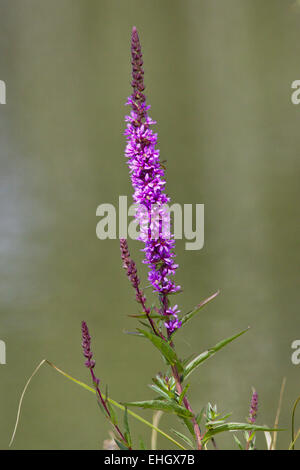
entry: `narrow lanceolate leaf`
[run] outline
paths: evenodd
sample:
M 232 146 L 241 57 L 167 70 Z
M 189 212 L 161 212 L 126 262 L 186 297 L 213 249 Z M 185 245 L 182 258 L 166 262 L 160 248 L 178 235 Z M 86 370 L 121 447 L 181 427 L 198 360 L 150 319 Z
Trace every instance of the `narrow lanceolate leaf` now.
M 137 331 L 133 331 L 123 330 L 123 332 L 124 334 L 136 336 L 142 337 L 145 336 Z
M 194 445 L 190 439 L 186 436 L 178 431 L 174 429 L 171 429 L 174 434 L 178 437 L 179 437 L 187 444 L 192 448 L 194 448 Z
M 116 439 L 114 439 L 116 443 L 120 450 L 125 450 L 127 451 L 128 449 L 124 444 Z
M 137 407 L 145 409 L 150 409 L 161 410 L 168 413 L 174 413 L 181 417 L 191 417 L 192 413 L 185 408 L 181 406 L 174 402 L 169 401 L 157 400 L 148 400 L 150 401 L 127 402 L 122 405 L 132 407 Z
M 261 426 L 245 423 L 226 423 L 219 425 L 211 429 L 206 432 L 203 438 L 203 443 L 205 443 L 215 435 L 222 432 L 231 431 L 264 431 L 273 432 L 274 430 L 273 428 L 269 428 L 265 426 Z
M 183 367 L 178 358 L 174 350 L 169 344 L 168 342 L 150 332 L 144 330 L 138 329 L 136 330 L 142 335 L 149 339 L 152 343 L 162 354 L 168 364 L 172 366 L 176 365 L 180 373 L 183 372 Z
M 152 331 L 152 327 L 150 326 L 151 325 L 141 320 L 138 320 L 138 321 L 143 327 L 148 328 L 146 329 Z
M 187 384 L 184 388 L 182 392 L 179 397 L 178 401 L 180 405 L 181 405 L 184 398 L 190 385 L 191 384 Z
M 139 313 L 141 314 L 132 314 L 128 315 L 129 317 L 139 319 L 146 319 L 150 316 L 151 319 L 161 319 L 162 315 L 156 314 L 152 314 L 152 312 L 149 316 L 144 313 Z
M 143 442 L 142 438 L 139 439 L 139 444 L 140 450 L 146 450 L 146 447 L 144 441 Z
M 168 394 L 165 390 L 163 390 L 156 385 L 150 384 L 149 387 L 157 393 L 158 393 L 159 396 L 168 400 L 171 398 L 172 398 L 172 396 Z
M 206 425 L 207 429 L 209 427 L 214 427 L 221 424 L 225 423 L 226 422 L 222 419 L 220 420 L 208 421 L 207 420 Z
M 117 417 L 115 412 L 111 404 L 107 401 L 106 404 L 107 408 L 108 407 L 110 414 L 111 421 L 113 425 L 117 425 L 118 423 Z
M 132 445 L 132 443 L 130 431 L 128 419 L 128 412 L 127 407 L 125 407 L 124 416 L 124 423 L 125 435 L 127 442 L 130 448 Z
M 219 290 L 199 304 L 192 310 L 186 314 L 180 319 L 181 323 L 181 327 L 182 327 L 190 320 L 207 304 L 216 297 L 217 297 L 220 292 Z
M 240 441 L 237 437 L 238 436 L 233 435 L 234 439 L 240 450 L 245 450 L 242 445 Z
M 200 412 L 196 415 L 196 420 L 198 425 L 200 426 L 204 413 L 205 409 L 205 407 L 203 407 Z
M 184 369 L 183 378 L 186 379 L 190 374 L 192 372 L 202 363 L 208 359 L 228 344 L 230 343 L 246 332 L 247 332 L 249 328 L 248 328 L 244 330 L 235 335 L 228 338 L 218 343 L 213 347 L 208 350 L 203 352 L 190 362 Z
M 192 422 L 189 418 L 183 417 L 181 417 L 181 419 L 183 423 L 187 428 L 193 438 L 195 438 L 195 434 L 194 429 Z

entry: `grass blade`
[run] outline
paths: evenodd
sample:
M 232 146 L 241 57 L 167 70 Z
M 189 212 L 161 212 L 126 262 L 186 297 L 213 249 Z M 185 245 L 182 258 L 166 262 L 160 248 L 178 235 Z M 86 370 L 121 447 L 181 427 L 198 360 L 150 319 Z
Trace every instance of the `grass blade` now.
M 275 429 L 278 427 L 280 414 L 282 403 L 283 396 L 285 388 L 286 383 L 286 379 L 284 376 L 282 383 L 280 391 L 279 400 L 277 411 L 275 419 L 274 427 Z M 272 438 L 271 446 L 270 450 L 274 450 L 276 449 L 277 435 L 278 435 L 277 431 L 274 431 Z
M 300 395 L 296 400 L 293 407 L 292 416 L 292 440 L 291 449 L 294 450 L 295 450 L 295 442 L 297 438 L 297 436 L 295 439 L 295 413 L 297 406 L 300 401 Z
M 17 414 L 16 421 L 11 439 L 9 445 L 10 448 L 15 438 L 15 437 L 19 421 L 21 410 L 23 399 L 27 389 L 32 379 L 43 365 L 44 365 L 46 361 L 44 358 L 35 369 L 30 377 L 26 383 L 20 398 Z

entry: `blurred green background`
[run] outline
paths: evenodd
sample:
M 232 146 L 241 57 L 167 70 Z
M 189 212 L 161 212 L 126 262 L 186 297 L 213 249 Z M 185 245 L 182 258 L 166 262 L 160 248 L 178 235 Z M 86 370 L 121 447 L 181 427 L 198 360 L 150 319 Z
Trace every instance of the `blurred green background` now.
M 200 251 L 184 251 L 184 241 L 177 241 L 178 281 L 185 289 L 176 299 L 183 313 L 220 288 L 221 293 L 177 339 L 177 348 L 183 356 L 198 352 L 249 325 L 252 330 L 209 361 L 191 377 L 190 399 L 197 410 L 211 400 L 224 412 L 233 411 L 233 421 L 246 419 L 252 386 L 259 392 L 259 423 L 273 425 L 282 378 L 288 378 L 280 422 L 289 429 L 292 403 L 300 393 L 300 368 L 291 363 L 291 342 L 300 338 L 299 317 L 299 196 L 300 108 L 291 103 L 291 82 L 300 78 L 300 4 L 293 0 L 123 0 L 0 0 L 0 79 L 7 83 L 7 104 L 0 106 L 1 157 L 0 230 L 0 338 L 7 343 L 7 364 L 0 366 L 0 447 L 6 449 L 12 432 L 21 390 L 36 365 L 45 357 L 80 380 L 90 382 L 81 352 L 80 321 L 85 318 L 91 330 L 98 374 L 104 384 L 108 383 L 111 396 L 118 400 L 136 400 L 154 397 L 147 385 L 162 365 L 159 354 L 147 344 L 122 332 L 134 328 L 136 322 L 125 315 L 138 312 L 132 291 L 121 267 L 118 240 L 99 241 L 96 237 L 96 207 L 104 202 L 117 204 L 119 195 L 132 195 L 124 153 L 124 104 L 130 92 L 130 33 L 133 25 L 137 25 L 143 46 L 148 103 L 152 105 L 151 116 L 156 120 L 162 159 L 167 159 L 167 189 L 174 203 L 205 203 L 205 247 Z M 92 395 L 73 384 L 46 366 L 34 379 L 25 397 L 14 449 L 100 449 L 109 429 Z M 143 436 L 149 445 L 149 430 L 131 420 L 135 438 Z M 218 439 L 220 447 L 234 448 L 232 434 Z M 130 248 L 136 260 L 141 260 L 140 243 L 130 241 Z M 160 422 L 165 431 L 170 425 L 184 431 L 170 416 Z M 279 448 L 286 448 L 290 441 L 290 431 L 279 436 Z M 159 439 L 159 448 L 170 448 L 167 440 Z M 144 280 L 147 273 L 143 265 L 139 270 Z M 140 413 L 151 420 L 151 413 Z M 265 444 L 260 436 L 259 447 Z

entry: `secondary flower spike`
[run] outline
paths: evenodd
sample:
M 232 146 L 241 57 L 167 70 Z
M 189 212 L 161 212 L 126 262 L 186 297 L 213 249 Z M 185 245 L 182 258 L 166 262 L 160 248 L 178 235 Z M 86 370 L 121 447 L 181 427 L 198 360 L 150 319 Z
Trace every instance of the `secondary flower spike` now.
M 96 377 L 94 372 L 95 362 L 93 359 L 93 354 L 91 350 L 91 338 L 88 327 L 86 322 L 82 321 L 81 325 L 82 337 L 82 344 L 83 354 L 86 359 L 85 364 L 90 371 L 93 383 L 99 403 L 101 404 L 107 417 L 111 422 L 115 429 L 116 433 L 126 447 L 131 450 L 131 446 L 128 444 L 127 440 L 121 431 L 119 427 L 114 421 L 108 406 L 107 405 L 107 396 L 104 400 L 104 398 L 99 387 L 100 382 L 98 378 Z
M 251 424 L 255 424 L 256 422 L 257 413 L 258 409 L 258 395 L 256 391 L 257 390 L 253 390 L 250 406 L 249 413 L 249 421 Z
M 257 416 L 258 408 L 258 395 L 255 389 L 253 389 L 252 394 L 250 405 L 248 422 L 253 425 L 255 425 Z M 255 447 L 253 436 L 253 431 L 248 432 L 248 437 L 246 445 L 246 450 L 254 449 Z
M 165 223 L 169 221 L 165 206 L 171 201 L 164 191 L 165 183 L 165 174 L 160 162 L 159 150 L 156 149 L 157 135 L 150 127 L 156 123 L 149 117 L 148 112 L 150 108 L 146 103 L 142 51 L 136 27 L 132 31 L 131 44 L 132 68 L 132 93 L 127 102 L 132 108 L 130 115 L 126 116 L 127 128 L 125 132 L 127 143 L 125 153 L 129 165 L 131 180 L 134 190 L 133 200 L 137 205 L 136 217 L 141 229 L 141 234 L 139 239 L 145 243 L 145 258 L 144 263 L 149 264 L 149 271 L 148 278 L 154 289 L 159 295 L 162 305 L 161 313 L 167 317 L 165 324 L 170 334 L 181 325 L 177 317 L 177 307 L 169 307 L 168 294 L 177 292 L 181 287 L 175 284 L 173 277 L 178 266 L 174 261 L 174 253 L 175 241 L 169 230 L 166 237 Z M 147 221 L 147 228 L 144 230 L 145 212 Z M 154 210 L 157 215 L 153 217 Z
M 126 271 L 128 277 L 132 285 L 136 292 L 136 300 L 145 308 L 146 299 L 143 294 L 143 293 L 139 287 L 140 281 L 138 276 L 135 262 L 131 259 L 128 247 L 127 240 L 120 238 L 120 244 L 121 256 L 123 263 L 123 267 Z
M 95 366 L 95 362 L 93 359 L 93 354 L 91 350 L 91 338 L 89 332 L 88 326 L 87 326 L 86 322 L 82 321 L 81 327 L 82 329 L 82 344 L 83 354 L 86 359 L 85 363 L 86 367 L 90 369 L 91 373 Z M 93 380 L 98 386 L 99 384 L 99 379 L 97 379 L 92 373 Z

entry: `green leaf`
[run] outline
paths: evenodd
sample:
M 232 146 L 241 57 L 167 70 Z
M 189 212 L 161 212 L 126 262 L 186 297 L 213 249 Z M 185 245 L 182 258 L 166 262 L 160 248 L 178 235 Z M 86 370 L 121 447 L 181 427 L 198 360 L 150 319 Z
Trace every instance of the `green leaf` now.
M 245 450 L 242 445 L 240 441 L 235 434 L 233 436 L 235 441 L 238 446 L 240 450 Z
M 97 399 L 97 403 L 99 407 L 99 408 L 105 417 L 107 417 L 107 413 L 100 400 L 98 396 Z
M 190 411 L 174 402 L 169 401 L 157 400 L 149 400 L 147 401 L 129 402 L 123 403 L 124 406 L 144 408 L 145 409 L 150 409 L 161 410 L 170 413 L 174 413 L 181 417 L 191 417 L 193 416 Z
M 160 351 L 167 362 L 169 364 L 172 366 L 177 366 L 179 373 L 183 372 L 183 367 L 178 358 L 174 350 L 169 344 L 168 342 L 150 332 L 144 330 L 138 329 L 136 330 L 142 335 L 149 339 L 156 348 Z
M 208 359 L 212 356 L 218 351 L 245 333 L 250 329 L 248 328 L 244 330 L 235 335 L 228 338 L 218 343 L 213 347 L 208 350 L 203 352 L 194 359 L 185 367 L 183 375 L 183 378 L 186 379 L 191 373 L 193 371 L 202 363 Z
M 110 414 L 110 418 L 113 425 L 117 425 L 118 423 L 117 417 L 115 412 L 112 406 L 109 402 L 108 400 L 106 403 L 107 408 L 108 407 Z
M 225 420 L 221 419 L 222 420 L 216 420 L 208 421 L 207 420 L 206 425 L 207 429 L 209 427 L 213 427 L 217 425 L 219 425 L 225 423 Z
M 123 333 L 129 335 L 141 337 L 143 337 L 145 336 L 137 331 L 133 331 L 123 330 Z
M 125 407 L 124 416 L 124 423 L 125 435 L 127 442 L 130 448 L 132 446 L 132 442 L 131 438 L 129 425 L 128 418 L 128 412 L 127 407 Z
M 255 439 L 255 432 L 251 432 L 253 433 L 248 433 L 248 437 L 247 439 L 249 443 L 253 440 Z
M 171 429 L 172 432 L 178 437 L 179 437 L 187 444 L 193 449 L 194 447 L 194 445 L 190 439 L 186 436 L 178 431 L 174 429 Z
M 294 440 L 291 443 L 288 450 L 295 450 L 294 447 L 296 442 L 300 435 L 300 429 L 299 429 Z
M 154 378 L 152 380 L 156 386 L 163 390 L 167 393 L 172 393 L 172 397 L 174 396 L 173 391 L 175 391 L 176 387 L 176 385 L 174 377 L 168 377 L 166 376 L 164 377 L 159 374 Z M 167 379 L 167 383 L 166 381 Z
M 141 320 L 138 320 L 139 323 L 144 327 L 151 331 L 152 331 L 152 329 L 150 325 L 151 324 L 148 324 L 145 322 Z
M 192 310 L 186 314 L 180 319 L 182 324 L 181 327 L 183 326 L 190 320 L 208 303 L 219 295 L 220 291 L 219 290 L 199 304 Z
M 196 420 L 198 425 L 200 426 L 203 416 L 205 409 L 205 408 L 204 406 L 198 414 L 197 413 Z
M 156 385 L 150 384 L 149 387 L 157 393 L 159 394 L 159 396 L 165 399 L 170 400 L 168 399 L 172 398 L 166 391 L 161 389 L 161 388 Z
M 185 417 L 181 417 L 182 422 L 184 423 L 190 433 L 193 438 L 195 438 L 195 434 L 193 425 L 190 419 Z
M 179 397 L 178 401 L 179 405 L 181 405 L 185 395 L 186 395 L 186 393 L 190 385 L 191 384 L 187 384 L 184 388 Z
M 272 432 L 276 430 L 273 428 L 269 428 L 265 426 L 251 425 L 253 424 L 243 423 L 225 423 L 208 430 L 205 434 L 203 438 L 203 442 L 205 443 L 210 439 L 216 434 L 223 432 L 230 431 L 242 431 L 240 430 L 249 431 L 265 431 Z
M 226 415 L 222 416 L 222 420 L 224 420 L 224 421 L 229 418 L 232 414 L 232 412 L 228 413 Z
M 140 450 L 146 450 L 146 447 L 144 442 L 142 438 L 140 438 L 139 441 Z
M 144 313 L 140 313 L 142 314 L 134 314 L 128 315 L 129 317 L 139 319 L 148 319 L 149 316 L 152 319 L 161 319 L 162 317 L 162 315 L 156 314 L 151 314 L 148 316 Z
M 119 441 L 115 438 L 116 439 L 114 439 L 116 443 L 120 450 L 126 450 L 127 452 L 128 448 L 129 447 L 126 447 L 123 443 Z

